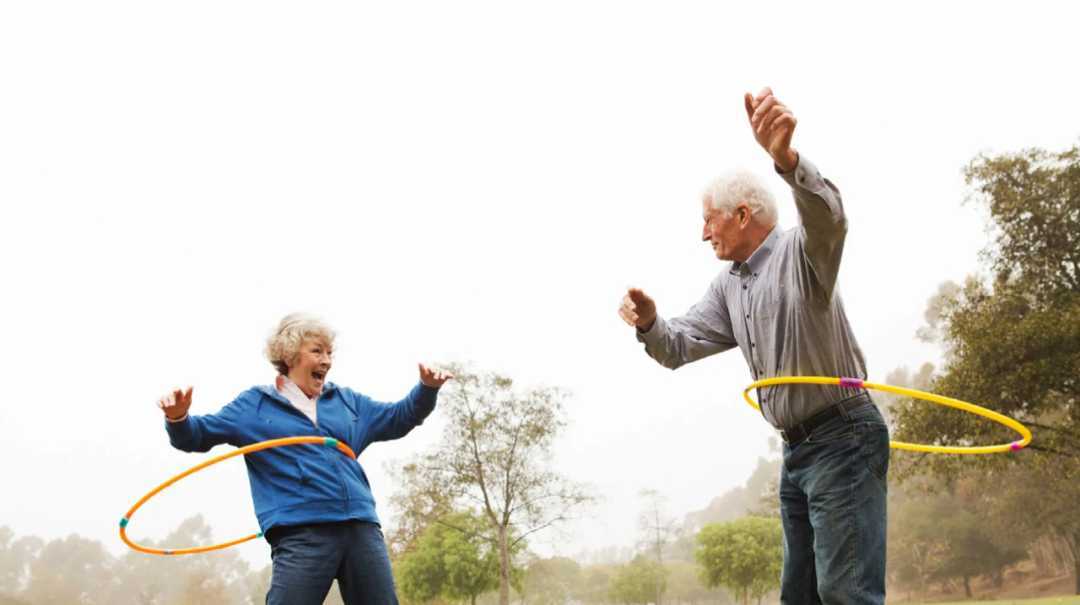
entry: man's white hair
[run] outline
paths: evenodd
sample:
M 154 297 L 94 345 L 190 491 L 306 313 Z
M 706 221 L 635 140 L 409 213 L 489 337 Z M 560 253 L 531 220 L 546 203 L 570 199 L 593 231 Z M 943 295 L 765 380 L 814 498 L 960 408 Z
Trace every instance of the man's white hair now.
M 308 339 L 321 339 L 332 348 L 336 334 L 330 327 L 318 318 L 308 314 L 300 313 L 293 313 L 284 317 L 279 323 L 276 329 L 267 340 L 265 352 L 268 359 L 282 375 L 288 374 L 288 364 L 296 360 L 303 342 Z
M 708 185 L 703 193 L 703 197 L 708 200 L 712 208 L 730 215 L 739 203 L 746 203 L 750 209 L 753 220 L 767 227 L 774 226 L 777 222 L 777 211 L 775 199 L 756 176 L 746 170 L 738 170 L 717 178 Z

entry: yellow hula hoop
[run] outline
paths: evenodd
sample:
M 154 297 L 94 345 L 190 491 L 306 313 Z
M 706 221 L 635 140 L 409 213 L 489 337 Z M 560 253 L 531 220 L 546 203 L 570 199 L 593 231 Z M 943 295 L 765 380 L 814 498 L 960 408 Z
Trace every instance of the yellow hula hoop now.
M 159 549 L 139 545 L 128 538 L 126 530 L 134 513 L 148 500 L 166 488 L 180 480 L 200 470 L 233 457 L 276 447 L 303 444 L 318 444 L 335 448 L 353 459 L 357 457 L 351 448 L 336 439 L 316 436 L 302 436 L 262 441 L 210 459 L 172 477 L 146 494 L 132 506 L 120 521 L 119 530 L 121 540 L 132 549 L 148 554 L 163 555 L 179 555 L 203 553 L 227 548 L 263 536 L 261 531 L 241 538 L 209 546 L 175 549 Z
M 909 388 L 866 382 L 861 379 L 811 376 L 791 376 L 770 378 L 756 381 L 744 389 L 743 396 L 748 404 L 760 411 L 760 406 L 750 396 L 750 390 L 764 387 L 791 384 L 808 384 L 831 385 L 855 389 L 862 388 L 893 393 L 903 396 L 935 403 L 962 410 L 986 418 L 1003 425 L 1019 433 L 1022 438 L 1018 441 L 999 445 L 962 447 L 929 445 L 894 441 L 890 441 L 891 448 L 910 451 L 932 453 L 963 454 L 987 454 L 1017 451 L 1027 446 L 1032 440 L 1032 432 L 1021 423 L 1009 417 L 980 406 L 960 400 Z

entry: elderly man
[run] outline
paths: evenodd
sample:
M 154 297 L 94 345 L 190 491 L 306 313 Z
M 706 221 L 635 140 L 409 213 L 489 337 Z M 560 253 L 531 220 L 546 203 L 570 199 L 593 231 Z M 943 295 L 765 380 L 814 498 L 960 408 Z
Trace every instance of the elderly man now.
M 639 289 L 629 289 L 620 308 L 620 316 L 637 330 L 637 336 L 653 359 L 670 369 L 739 346 L 754 378 L 808 375 L 865 378 L 864 359 L 845 314 L 836 285 L 847 225 L 838 189 L 790 145 L 797 119 L 767 88 L 756 96 L 745 94 L 745 106 L 756 140 L 770 154 L 777 172 L 791 187 L 800 221 L 796 228 L 782 232 L 776 225 L 775 201 L 765 188 L 746 172 L 715 180 L 704 192 L 702 240 L 710 244 L 719 260 L 731 261 L 711 283 L 703 298 L 683 316 L 666 320 L 658 316 L 654 301 Z M 886 496 L 889 444 L 887 427 L 867 392 L 833 386 L 801 385 L 764 388 L 759 396 L 763 415 L 784 436 L 784 456 L 779 488 L 784 541 L 781 601 L 786 604 L 882 604 L 885 598 Z

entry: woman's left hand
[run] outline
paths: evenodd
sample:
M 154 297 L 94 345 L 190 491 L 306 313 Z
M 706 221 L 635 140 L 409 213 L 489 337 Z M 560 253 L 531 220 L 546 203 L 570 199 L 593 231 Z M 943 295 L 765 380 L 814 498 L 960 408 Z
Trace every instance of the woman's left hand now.
M 448 380 L 454 378 L 451 373 L 436 369 L 427 368 L 423 363 L 418 364 L 421 382 L 426 386 L 434 388 L 439 388 Z

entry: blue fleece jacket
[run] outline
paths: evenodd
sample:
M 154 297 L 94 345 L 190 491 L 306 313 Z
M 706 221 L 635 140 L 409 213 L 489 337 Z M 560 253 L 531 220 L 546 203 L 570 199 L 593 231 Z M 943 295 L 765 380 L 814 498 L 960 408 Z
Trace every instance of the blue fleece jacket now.
M 216 414 L 188 417 L 185 421 L 165 424 L 170 442 L 177 450 L 203 452 L 222 442 L 241 447 L 270 439 L 314 435 L 334 438 L 348 445 L 358 456 L 373 442 L 400 438 L 422 423 L 436 405 L 437 389 L 418 384 L 404 399 L 396 403 L 380 403 L 348 388 L 327 383 L 317 402 L 317 426 L 272 386 L 258 386 L 245 391 Z M 245 455 L 256 516 L 263 533 L 274 526 L 357 520 L 379 523 L 369 482 L 360 464 L 335 448 L 311 444 L 273 448 Z

